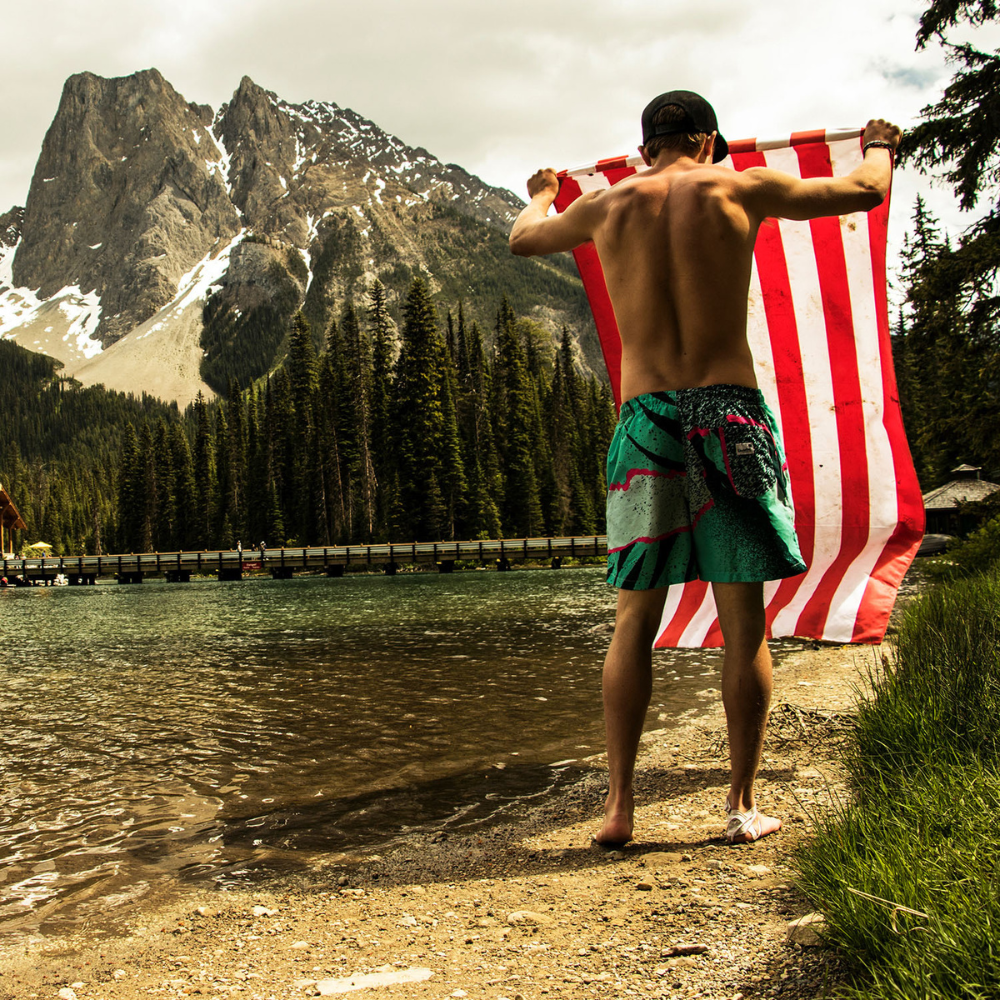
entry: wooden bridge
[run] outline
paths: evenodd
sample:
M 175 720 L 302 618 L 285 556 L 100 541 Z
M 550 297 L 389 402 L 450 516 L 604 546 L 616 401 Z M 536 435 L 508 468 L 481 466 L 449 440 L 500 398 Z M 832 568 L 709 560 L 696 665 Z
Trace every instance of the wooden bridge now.
M 141 583 L 145 576 L 162 575 L 170 582 L 188 582 L 192 575 L 215 575 L 221 580 L 240 580 L 245 572 L 264 571 L 276 579 L 289 579 L 297 572 L 323 572 L 332 577 L 343 576 L 348 566 L 364 566 L 391 574 L 404 564 L 434 563 L 440 572 L 452 572 L 456 562 L 465 561 L 494 566 L 499 570 L 508 570 L 513 562 L 528 560 L 550 561 L 553 568 L 558 568 L 563 558 L 605 556 L 607 551 L 607 536 L 586 536 L 489 540 L 483 541 L 388 543 L 364 545 L 269 549 L 263 554 L 257 549 L 139 553 L 93 556 L 58 556 L 0 559 L 0 574 L 12 585 L 51 584 L 61 575 L 72 585 L 94 584 L 99 576 L 113 576 L 121 583 Z

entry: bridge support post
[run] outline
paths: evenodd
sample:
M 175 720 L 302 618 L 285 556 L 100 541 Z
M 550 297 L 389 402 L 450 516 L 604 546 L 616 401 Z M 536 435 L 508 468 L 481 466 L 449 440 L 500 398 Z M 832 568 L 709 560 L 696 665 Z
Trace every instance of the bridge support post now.
M 345 564 L 333 564 L 326 567 L 326 576 L 332 578 L 342 578 L 345 573 Z

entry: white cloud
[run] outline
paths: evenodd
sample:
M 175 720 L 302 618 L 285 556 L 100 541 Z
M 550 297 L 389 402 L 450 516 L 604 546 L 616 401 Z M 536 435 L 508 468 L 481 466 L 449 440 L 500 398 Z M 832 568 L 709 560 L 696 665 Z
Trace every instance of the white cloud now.
M 23 202 L 44 132 L 55 113 L 63 80 L 81 69 L 116 76 L 155 65 L 187 99 L 216 106 L 228 99 L 244 74 L 289 100 L 324 99 L 352 108 L 401 138 L 521 195 L 524 179 L 540 164 L 566 166 L 635 150 L 640 110 L 653 95 L 678 86 L 701 91 L 714 103 L 727 138 L 783 134 L 795 129 L 864 123 L 873 114 L 911 125 L 924 105 L 935 98 L 950 75 L 938 46 L 914 52 L 914 30 L 925 0 L 764 0 L 753 6 L 741 0 L 711 0 L 695 5 L 677 0 L 587 0 L 543 6 L 532 0 L 473 5 L 466 0 L 327 0 L 288 0 L 279 6 L 259 0 L 97 0 L 90 4 L 51 0 L 44 4 L 8 5 L 4 33 L 22 41 L 8 48 L 0 92 L 0 123 L 6 140 L 0 162 L 0 208 Z M 896 199 L 905 219 L 920 179 L 900 179 Z M 936 197 L 945 213 L 951 212 L 950 197 Z

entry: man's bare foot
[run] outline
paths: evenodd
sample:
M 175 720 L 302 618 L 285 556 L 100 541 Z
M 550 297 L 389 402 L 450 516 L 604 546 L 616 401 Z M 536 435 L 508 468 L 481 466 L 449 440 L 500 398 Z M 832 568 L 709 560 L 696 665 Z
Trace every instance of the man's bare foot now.
M 728 810 L 728 819 L 725 837 L 730 844 L 740 844 L 752 842 L 777 831 L 781 829 L 782 823 L 780 819 L 760 814 L 754 806 L 749 812 L 742 813 L 736 810 Z
M 593 838 L 596 843 L 607 846 L 624 844 L 632 839 L 634 810 L 634 802 L 630 794 L 614 804 L 609 799 L 605 807 L 605 820 L 600 830 Z

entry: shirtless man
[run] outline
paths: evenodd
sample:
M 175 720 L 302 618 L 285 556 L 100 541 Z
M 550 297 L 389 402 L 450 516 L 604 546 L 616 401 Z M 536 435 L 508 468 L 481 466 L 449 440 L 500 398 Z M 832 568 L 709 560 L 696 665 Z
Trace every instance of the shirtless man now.
M 748 292 L 755 241 L 760 224 L 768 217 L 802 220 L 871 210 L 886 198 L 900 129 L 880 119 L 870 121 L 863 134 L 864 162 L 846 177 L 802 179 L 762 166 L 739 172 L 716 165 L 729 151 L 710 105 L 691 91 L 674 91 L 657 97 L 643 112 L 641 156 L 649 169 L 602 191 L 581 195 L 562 215 L 547 215 L 559 187 L 554 170 L 540 170 L 527 182 L 531 201 L 515 221 L 510 238 L 511 252 L 525 256 L 556 253 L 593 241 L 600 258 L 622 341 L 621 414 L 608 457 L 608 581 L 619 588 L 615 633 L 604 665 L 603 684 L 609 775 L 604 824 L 595 839 L 604 844 L 622 844 L 633 837 L 633 768 L 651 692 L 651 655 L 669 584 L 698 578 L 711 582 L 725 646 L 722 689 L 730 746 L 731 770 L 726 837 L 733 844 L 755 840 L 780 828 L 780 820 L 757 812 L 754 791 L 771 696 L 771 661 L 765 638 L 763 582 L 803 572 L 777 426 L 759 391 L 746 334 Z

